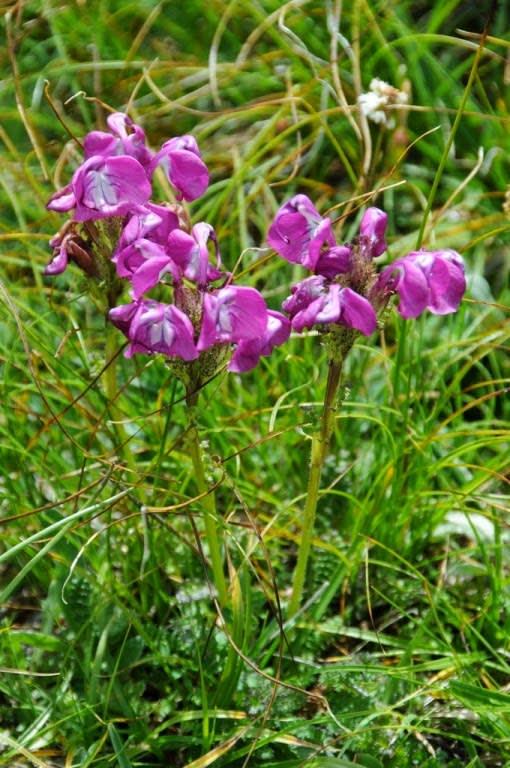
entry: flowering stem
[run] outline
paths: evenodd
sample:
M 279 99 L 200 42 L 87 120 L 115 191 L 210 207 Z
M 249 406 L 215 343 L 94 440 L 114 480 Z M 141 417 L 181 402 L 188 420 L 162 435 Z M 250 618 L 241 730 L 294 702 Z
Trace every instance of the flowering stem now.
M 299 610 L 311 546 L 315 519 L 319 495 L 322 471 L 335 425 L 336 413 L 336 399 L 342 371 L 343 360 L 330 359 L 326 389 L 320 426 L 312 435 L 311 455 L 306 500 L 304 511 L 304 517 L 296 567 L 294 573 L 292 593 L 288 611 L 291 618 Z
M 111 325 L 107 323 L 105 331 L 106 335 L 105 348 L 105 360 L 104 381 L 105 393 L 109 403 L 111 418 L 113 422 L 113 426 L 119 443 L 118 449 L 122 454 L 129 469 L 133 474 L 133 484 L 137 475 L 136 464 L 133 454 L 128 445 L 129 439 L 122 421 L 122 414 L 117 403 L 118 393 L 117 370 L 118 342 L 116 329 Z
M 188 444 L 194 470 L 194 478 L 199 494 L 203 495 L 202 502 L 204 510 L 204 523 L 214 581 L 220 605 L 226 605 L 228 597 L 228 591 L 224 571 L 219 532 L 218 516 L 214 491 L 209 485 L 207 479 L 203 461 L 203 455 L 195 419 L 196 402 L 197 398 L 194 394 L 187 398 L 189 426 L 188 435 Z
M 113 327 L 107 323 L 105 330 L 105 369 L 104 373 L 105 389 L 105 393 L 108 399 L 109 403 L 113 405 L 117 396 L 117 371 L 116 358 L 118 350 L 118 335 Z
M 118 404 L 118 386 L 117 373 L 118 341 L 116 329 L 111 324 L 107 323 L 106 327 L 104 385 L 104 390 L 109 403 L 109 413 L 116 440 L 116 450 L 123 460 L 128 474 L 128 478 L 133 487 L 134 492 L 140 505 L 145 503 L 146 497 L 143 485 L 139 480 L 140 475 L 135 454 L 130 445 L 130 438 L 123 422 L 124 415 Z M 142 524 L 144 528 L 144 538 L 146 534 L 146 525 L 142 514 Z M 108 528 L 107 538 L 109 547 L 109 535 L 110 529 Z

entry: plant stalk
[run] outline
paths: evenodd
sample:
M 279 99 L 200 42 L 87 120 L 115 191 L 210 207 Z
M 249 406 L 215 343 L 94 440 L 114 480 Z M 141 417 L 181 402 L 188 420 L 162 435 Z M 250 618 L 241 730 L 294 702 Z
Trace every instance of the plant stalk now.
M 195 418 L 196 402 L 196 396 L 187 397 L 189 426 L 188 435 L 188 444 L 194 470 L 195 483 L 199 494 L 203 496 L 201 500 L 204 510 L 204 522 L 206 538 L 208 546 L 214 584 L 216 588 L 219 602 L 221 606 L 225 606 L 228 599 L 228 590 L 224 572 L 220 538 L 218 516 L 214 491 L 209 487 L 204 466 L 202 450 Z
M 288 611 L 289 617 L 293 617 L 299 609 L 301 602 L 307 567 L 311 547 L 322 473 L 324 462 L 328 454 L 329 447 L 335 424 L 337 407 L 336 400 L 341 377 L 343 360 L 329 359 L 328 375 L 320 426 L 312 435 L 310 464 L 302 530 L 293 582 L 292 593 Z

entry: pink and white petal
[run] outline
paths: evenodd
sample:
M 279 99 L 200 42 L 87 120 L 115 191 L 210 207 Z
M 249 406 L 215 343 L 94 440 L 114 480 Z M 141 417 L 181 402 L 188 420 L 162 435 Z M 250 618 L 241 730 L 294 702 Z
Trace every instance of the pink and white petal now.
M 74 175 L 72 183 L 76 199 L 76 210 L 75 219 L 79 221 L 123 215 L 135 206 L 145 204 L 151 196 L 152 189 L 142 166 L 136 159 L 127 156 L 105 157 L 93 156 L 80 167 Z
M 67 186 L 53 194 L 50 198 L 46 205 L 46 209 L 58 212 L 67 212 L 76 206 L 76 200 L 72 184 L 68 184 Z

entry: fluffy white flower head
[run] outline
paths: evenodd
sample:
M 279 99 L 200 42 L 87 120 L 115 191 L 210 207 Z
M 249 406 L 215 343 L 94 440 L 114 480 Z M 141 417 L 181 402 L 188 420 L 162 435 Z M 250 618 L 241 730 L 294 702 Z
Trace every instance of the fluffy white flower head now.
M 397 89 L 379 78 L 373 78 L 366 93 L 362 93 L 357 100 L 362 114 L 375 123 L 390 128 L 394 127 L 394 122 L 389 116 L 389 107 L 397 105 L 403 105 L 407 103 L 407 94 Z

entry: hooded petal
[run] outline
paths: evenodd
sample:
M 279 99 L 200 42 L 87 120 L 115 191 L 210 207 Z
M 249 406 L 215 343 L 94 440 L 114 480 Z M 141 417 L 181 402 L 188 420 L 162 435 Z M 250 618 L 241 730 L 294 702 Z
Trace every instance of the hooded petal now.
M 382 271 L 379 277 L 375 291 L 382 289 L 383 292 L 392 293 L 396 292 L 400 299 L 398 307 L 399 313 L 406 319 L 419 316 L 425 309 L 428 303 L 429 293 L 427 280 L 422 270 L 411 260 L 407 258 L 397 260 Z
M 440 315 L 447 314 L 455 311 L 458 307 L 466 289 L 466 284 L 463 261 L 455 251 L 445 250 L 432 253 L 432 262 L 426 274 L 429 286 L 429 295 L 428 308 L 432 313 Z
M 119 239 L 117 250 L 118 251 L 140 239 L 148 239 L 162 246 L 166 246 L 169 233 L 180 226 L 177 214 L 169 207 L 152 203 L 148 203 L 141 206 L 136 206 L 126 222 Z
M 317 324 L 336 322 L 340 316 L 340 306 L 339 297 L 341 289 L 339 285 L 327 283 L 324 279 L 316 278 L 307 279 L 293 287 L 294 295 L 283 304 L 283 308 L 291 315 L 291 324 L 293 329 L 299 332 Z
M 48 276 L 52 276 L 60 274 L 65 271 L 69 261 L 66 246 L 66 237 L 60 240 L 57 236 L 50 241 L 50 246 L 54 247 L 54 252 L 52 260 L 49 262 L 44 270 L 44 275 Z
M 373 207 L 369 207 L 365 212 L 362 218 L 360 226 L 360 235 L 368 244 L 368 251 L 367 256 L 370 258 L 376 258 L 385 252 L 387 248 L 387 244 L 385 240 L 385 235 L 388 219 L 387 214 L 379 208 Z
M 156 259 L 169 258 L 164 248 L 160 245 L 152 241 L 145 238 L 140 238 L 120 250 L 117 250 L 112 259 L 116 265 L 117 272 L 120 277 L 131 279 L 137 270 L 146 262 Z
M 76 206 L 76 200 L 72 184 L 70 184 L 53 194 L 46 205 L 47 210 L 53 210 L 57 212 L 67 212 Z
M 292 319 L 298 313 L 304 310 L 315 300 L 323 295 L 327 289 L 326 279 L 322 276 L 312 276 L 299 282 L 291 287 L 291 296 L 286 299 L 282 305 L 283 310 L 289 314 Z
M 216 237 L 213 227 L 204 222 L 200 222 L 193 226 L 191 234 L 177 229 L 170 233 L 167 244 L 169 252 L 173 259 L 181 268 L 186 278 L 193 281 L 203 288 L 210 282 L 216 280 L 224 274 L 218 268 L 220 264 L 220 255 Z M 216 268 L 210 263 L 209 240 L 214 242 L 216 256 Z
M 100 131 L 90 131 L 84 139 L 84 152 L 86 160 L 95 155 L 111 156 L 128 155 L 138 160 L 144 167 L 148 166 L 154 154 L 145 145 L 145 134 L 142 128 L 136 124 L 125 114 L 121 112 L 117 112 L 108 116 L 107 122 L 110 132 Z
M 321 253 L 315 266 L 315 273 L 323 276 L 329 279 L 333 279 L 341 274 L 346 274 L 352 267 L 352 249 L 350 245 L 342 245 L 340 246 L 334 246 Z
M 178 192 L 178 199 L 183 199 L 191 201 L 201 196 L 207 188 L 209 183 L 209 173 L 207 167 L 201 158 L 197 143 L 192 136 L 187 135 L 180 137 L 174 138 L 164 143 L 160 150 L 155 155 L 150 165 L 151 175 L 159 164 L 163 166 L 170 181 Z
M 113 325 L 128 337 L 131 323 L 140 306 L 139 302 L 132 302 L 130 303 L 112 308 L 109 312 L 109 318 Z
M 175 280 L 179 280 L 180 276 L 176 266 L 166 253 L 161 256 L 150 258 L 138 267 L 132 276 L 131 280 L 133 297 L 137 299 L 157 285 L 161 281 L 165 274 L 171 273 Z
M 307 196 L 299 194 L 294 197 L 279 209 L 268 231 L 267 240 L 270 246 L 280 255 L 291 263 L 299 263 L 312 271 L 314 271 L 322 249 L 335 246 L 335 239 L 333 234 L 331 221 L 327 218 L 322 218 Z

